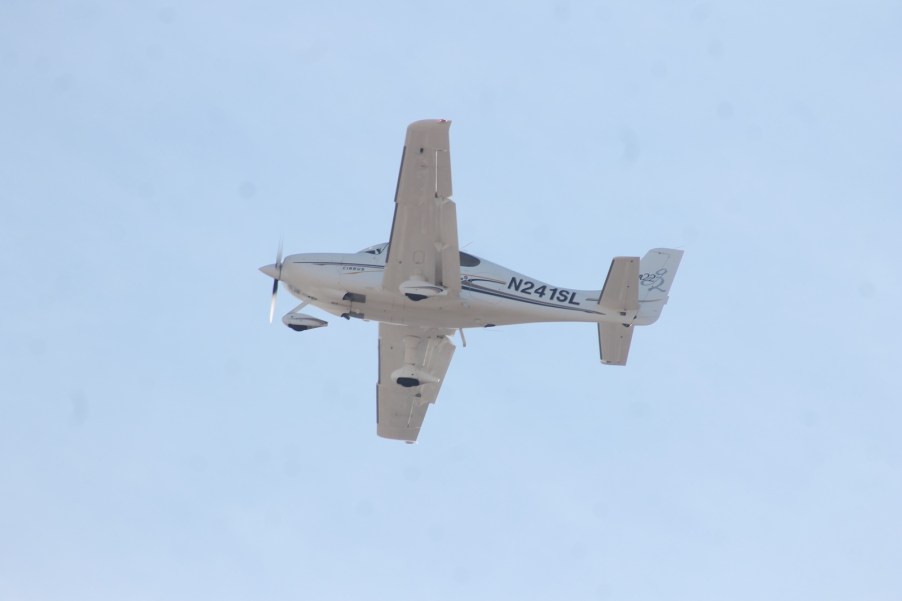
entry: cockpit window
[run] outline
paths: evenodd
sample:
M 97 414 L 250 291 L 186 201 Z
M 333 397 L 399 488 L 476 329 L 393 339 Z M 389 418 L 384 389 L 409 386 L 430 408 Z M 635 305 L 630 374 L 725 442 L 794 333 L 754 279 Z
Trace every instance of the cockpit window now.
M 480 265 L 481 261 L 479 258 L 464 252 L 459 252 L 460 265 L 463 267 L 474 267 Z M 388 247 L 388 243 L 384 243 L 365 248 L 359 252 L 378 256 L 387 254 Z
M 386 251 L 388 247 L 388 243 L 383 243 L 366 248 L 357 252 L 361 253 L 365 253 L 375 255 L 381 255 Z

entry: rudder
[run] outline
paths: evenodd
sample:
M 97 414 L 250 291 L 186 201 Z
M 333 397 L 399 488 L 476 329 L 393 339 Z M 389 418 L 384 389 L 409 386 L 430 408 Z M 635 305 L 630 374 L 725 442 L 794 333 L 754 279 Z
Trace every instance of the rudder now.
M 647 325 L 655 322 L 660 317 L 663 307 L 668 301 L 669 293 L 683 254 L 682 250 L 659 248 L 649 250 L 640 262 L 639 273 L 639 312 L 636 324 Z

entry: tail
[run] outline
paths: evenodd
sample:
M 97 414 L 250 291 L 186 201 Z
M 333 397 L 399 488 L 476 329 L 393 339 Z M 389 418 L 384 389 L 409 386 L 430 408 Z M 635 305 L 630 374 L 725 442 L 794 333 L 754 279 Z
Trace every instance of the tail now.
M 684 251 L 669 249 L 652 249 L 640 260 L 636 257 L 618 257 L 613 260 L 603 289 L 599 297 L 599 305 L 604 306 L 609 315 L 617 315 L 620 319 L 616 322 L 606 321 L 598 324 L 599 347 L 602 363 L 613 365 L 626 365 L 634 325 L 648 325 L 656 322 L 668 298 L 668 294 Z
M 651 250 L 641 259 L 639 273 L 639 311 L 636 321 L 637 325 L 649 325 L 657 321 L 669 297 L 669 293 L 678 269 L 683 254 L 682 250 L 658 248 Z

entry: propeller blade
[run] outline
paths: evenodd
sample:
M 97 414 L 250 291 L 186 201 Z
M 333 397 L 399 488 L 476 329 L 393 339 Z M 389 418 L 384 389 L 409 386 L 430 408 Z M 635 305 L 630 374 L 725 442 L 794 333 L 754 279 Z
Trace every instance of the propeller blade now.
M 280 235 L 279 240 L 279 249 L 276 253 L 276 260 L 275 264 L 259 268 L 261 271 L 272 278 L 272 301 L 269 306 L 269 323 L 272 323 L 272 317 L 276 311 L 276 295 L 279 291 L 279 280 L 282 276 L 282 238 Z
M 279 280 L 274 279 L 272 294 L 271 305 L 269 315 L 269 323 L 271 324 L 273 320 L 274 312 L 276 307 L 276 303 L 278 288 Z
M 276 261 L 274 265 L 276 275 L 272 278 L 274 279 L 269 317 L 269 323 L 271 324 L 273 320 L 276 304 L 279 280 L 281 276 L 282 266 L 283 244 L 283 240 L 281 236 L 280 238 L 277 253 Z

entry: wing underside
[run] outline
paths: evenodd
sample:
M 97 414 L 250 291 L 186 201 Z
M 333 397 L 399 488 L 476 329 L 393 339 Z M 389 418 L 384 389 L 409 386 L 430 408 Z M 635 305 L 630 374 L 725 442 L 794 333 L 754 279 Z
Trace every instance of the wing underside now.
M 460 294 L 460 271 L 455 204 L 452 200 L 449 133 L 450 122 L 445 120 L 417 121 L 408 127 L 396 191 L 394 216 L 389 248 L 383 280 L 384 290 L 398 291 L 403 283 L 413 281 L 433 285 L 451 295 Z
M 381 323 L 379 327 L 379 380 L 377 386 L 377 434 L 381 437 L 415 442 L 417 438 L 429 405 L 435 402 L 455 349 L 448 337 L 452 332 L 447 330 L 421 328 Z M 398 384 L 399 379 L 407 385 Z

